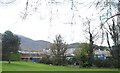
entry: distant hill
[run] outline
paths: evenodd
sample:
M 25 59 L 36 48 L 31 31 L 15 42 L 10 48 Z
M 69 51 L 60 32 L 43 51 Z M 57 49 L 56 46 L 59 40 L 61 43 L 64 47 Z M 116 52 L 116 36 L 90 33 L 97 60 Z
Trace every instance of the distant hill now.
M 53 44 L 50 42 L 42 40 L 38 40 L 36 41 L 26 37 L 19 35 L 18 35 L 21 39 L 21 49 L 24 50 L 35 51 L 39 51 L 43 49 L 50 48 L 50 46 Z M 68 48 L 78 48 L 80 44 L 81 43 L 71 43 L 73 44 L 68 44 Z
M 51 48 L 49 47 L 53 44 L 50 42 L 42 40 L 38 40 L 36 41 L 21 35 L 19 35 L 17 36 L 21 38 L 21 50 L 35 51 L 41 51 L 42 49 Z M 72 44 L 68 44 L 68 49 L 76 48 L 80 48 L 80 45 L 83 43 L 70 43 Z M 0 32 L 0 47 L 2 47 L 2 35 Z M 96 49 L 102 48 L 104 46 L 99 46 L 95 45 L 96 47 Z
M 68 47 L 69 48 L 79 48 L 80 47 L 80 43 L 71 43 L 73 44 L 69 44 Z
M 50 48 L 51 43 L 47 41 L 40 40 L 36 41 L 26 37 L 19 35 L 18 35 L 21 39 L 21 48 L 22 50 L 26 50 L 33 51 L 31 50 L 38 51 L 39 51 L 43 49 Z

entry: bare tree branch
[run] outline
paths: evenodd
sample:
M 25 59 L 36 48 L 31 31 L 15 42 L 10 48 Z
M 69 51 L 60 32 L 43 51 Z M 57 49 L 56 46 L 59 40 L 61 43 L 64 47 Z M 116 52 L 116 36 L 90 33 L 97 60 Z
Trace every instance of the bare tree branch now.
M 104 25 L 107 21 L 116 16 L 119 16 L 120 14 L 120 13 L 118 13 L 114 15 L 109 18 L 107 18 L 107 19 L 104 23 Z

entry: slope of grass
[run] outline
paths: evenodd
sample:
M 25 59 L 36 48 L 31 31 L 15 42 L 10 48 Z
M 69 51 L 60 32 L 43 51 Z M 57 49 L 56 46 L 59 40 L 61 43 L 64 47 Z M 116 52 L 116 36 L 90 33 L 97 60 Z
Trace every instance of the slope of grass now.
M 2 62 L 0 60 L 0 72 L 2 72 Z
M 5 71 L 118 71 L 118 69 L 103 68 L 79 68 L 64 66 L 57 66 L 42 64 L 30 62 L 25 62 L 19 61 L 13 62 L 10 64 L 8 64 L 8 63 L 4 61 L 2 64 L 2 70 Z

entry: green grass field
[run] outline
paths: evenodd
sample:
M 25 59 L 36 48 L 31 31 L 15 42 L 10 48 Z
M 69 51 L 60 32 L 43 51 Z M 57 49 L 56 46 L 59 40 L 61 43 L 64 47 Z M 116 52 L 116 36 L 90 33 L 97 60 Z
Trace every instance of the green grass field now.
M 118 71 L 118 69 L 103 68 L 79 68 L 64 66 L 56 66 L 43 64 L 30 62 L 23 62 L 21 61 L 13 62 L 10 64 L 7 63 L 9 62 L 4 62 L 6 61 L 2 62 L 2 71 Z
M 2 72 L 2 62 L 0 60 L 0 72 Z

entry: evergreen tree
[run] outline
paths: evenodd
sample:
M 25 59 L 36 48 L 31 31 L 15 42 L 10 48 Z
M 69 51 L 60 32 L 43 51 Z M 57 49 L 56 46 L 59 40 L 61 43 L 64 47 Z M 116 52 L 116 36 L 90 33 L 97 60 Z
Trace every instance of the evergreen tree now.
M 10 63 L 12 58 L 11 57 L 12 54 L 18 54 L 18 51 L 20 43 L 20 38 L 16 35 L 14 35 L 11 31 L 7 31 L 3 34 L 2 41 L 2 60 L 8 61 L 8 63 Z

